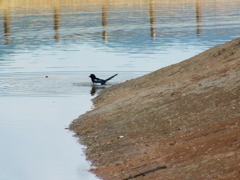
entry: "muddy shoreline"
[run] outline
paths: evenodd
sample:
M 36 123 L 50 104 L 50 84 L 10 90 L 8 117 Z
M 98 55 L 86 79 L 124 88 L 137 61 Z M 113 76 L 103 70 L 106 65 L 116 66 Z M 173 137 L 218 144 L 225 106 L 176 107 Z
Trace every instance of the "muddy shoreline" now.
M 79 138 L 80 142 L 87 146 L 86 155 L 95 168 L 90 170 L 102 179 L 154 179 L 200 179 L 240 179 L 240 55 L 240 38 L 215 47 L 187 60 L 161 69 L 141 77 L 118 84 L 103 90 L 93 101 L 96 107 L 72 122 L 70 129 L 74 131 Z

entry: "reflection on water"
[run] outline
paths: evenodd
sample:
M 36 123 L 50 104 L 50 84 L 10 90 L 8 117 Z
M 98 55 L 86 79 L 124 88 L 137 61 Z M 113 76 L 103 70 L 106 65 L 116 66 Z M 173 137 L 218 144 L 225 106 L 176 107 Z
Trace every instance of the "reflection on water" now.
M 199 37 L 202 33 L 202 10 L 201 6 L 202 8 L 201 0 L 197 0 L 196 3 L 196 16 L 197 28 L 197 32 L 196 32 Z
M 4 22 L 4 33 L 6 40 L 6 44 L 9 44 L 10 42 L 10 22 L 9 11 L 5 9 L 3 12 Z
M 155 12 L 155 2 L 152 0 L 150 0 L 149 5 L 150 23 L 151 37 L 154 38 L 156 37 L 156 19 L 155 15 L 156 17 Z
M 115 1 L 103 0 L 73 0 L 69 1 L 55 0 L 50 1 L 34 0 L 1 0 L 0 5 L 0 88 L 0 141 L 1 145 L 0 154 L 4 154 L 0 159 L 0 179 L 9 180 L 16 179 L 25 180 L 60 179 L 65 180 L 98 179 L 86 171 L 91 166 L 80 155 L 80 147 L 65 129 L 73 119 L 91 108 L 91 98 L 97 95 L 102 89 L 129 79 L 137 77 L 166 66 L 176 63 L 193 56 L 211 47 L 239 37 L 240 2 L 236 0 L 140 0 L 133 1 L 119 0 Z M 118 73 L 117 77 L 106 86 L 94 86 L 88 76 L 93 73 L 97 73 L 102 78 Z
M 196 27 L 195 34 L 198 36 L 208 31 L 209 26 L 217 26 L 223 30 L 232 29 L 227 26 L 238 25 L 239 9 L 239 2 L 235 1 L 229 1 L 232 3 L 227 5 L 228 1 L 210 1 L 206 2 L 201 0 L 189 1 L 175 1 L 168 4 L 164 1 L 155 1 L 151 0 L 145 1 L 133 2 L 128 5 L 123 0 L 123 4 L 119 3 L 119 1 L 99 1 L 95 5 L 93 2 L 73 1 L 70 3 L 59 1 L 55 1 L 54 5 L 44 2 L 41 3 L 36 0 L 35 1 L 46 6 L 39 10 L 35 3 L 26 4 L 26 1 L 20 1 L 18 4 L 15 0 L 12 6 L 7 4 L 1 6 L 3 17 L 3 31 L 6 37 L 5 43 L 9 44 L 10 38 L 14 41 L 18 39 L 18 35 L 24 35 L 28 39 L 24 31 L 31 31 L 31 36 L 37 35 L 39 30 L 47 29 L 52 25 L 55 32 L 54 38 L 57 42 L 61 38 L 70 38 L 89 35 L 93 38 L 101 32 L 102 37 L 105 42 L 109 36 L 124 36 L 131 35 L 130 30 L 138 30 L 145 29 L 146 26 L 150 27 L 150 36 L 153 38 L 157 36 L 168 36 L 169 34 L 184 33 L 193 33 L 192 30 Z M 48 33 L 52 34 L 50 31 L 46 32 L 44 38 L 48 38 Z M 19 16 L 19 15 L 27 18 L 23 21 Z M 101 22 L 102 26 L 102 30 L 98 28 Z M 31 30 L 37 27 L 38 29 L 34 32 Z M 23 5 L 24 11 L 22 12 L 20 8 Z M 9 38 L 11 30 L 13 37 Z M 75 31 L 76 27 L 80 31 Z M 22 5 L 20 2 L 25 2 Z M 223 16 L 224 20 L 220 17 Z
M 108 5 L 105 3 L 103 3 L 102 6 L 102 23 L 103 29 L 102 36 L 103 40 L 107 40 L 108 38 Z
M 54 28 L 56 35 L 55 33 L 54 39 L 56 39 L 56 41 L 59 41 L 59 38 L 60 34 L 59 36 L 60 22 L 60 13 L 58 8 L 55 8 L 54 11 Z
M 92 88 L 90 92 L 93 97 L 96 93 L 96 92 L 100 92 L 99 91 L 106 88 L 108 86 L 104 85 L 102 86 L 96 85 L 92 85 Z

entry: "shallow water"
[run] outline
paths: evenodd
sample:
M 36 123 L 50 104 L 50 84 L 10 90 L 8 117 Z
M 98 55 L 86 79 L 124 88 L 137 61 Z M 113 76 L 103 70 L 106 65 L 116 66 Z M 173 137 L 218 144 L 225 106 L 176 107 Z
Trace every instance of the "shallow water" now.
M 92 108 L 91 98 L 104 88 L 145 74 L 163 67 L 176 63 L 193 56 L 209 48 L 239 37 L 240 2 L 219 0 L 209 1 L 198 0 L 172 1 L 106 1 L 85 1 L 75 0 L 67 2 L 58 0 L 48 2 L 37 0 L 28 1 L 24 0 L 17 1 L 0 1 L 0 127 L 0 180 L 38 180 L 67 179 L 76 180 L 98 179 L 87 171 L 90 167 L 82 150 L 83 146 L 79 145 L 71 132 L 66 129 L 72 120 Z M 88 76 L 93 73 L 100 77 L 106 78 L 118 72 L 118 75 L 107 84 L 109 85 L 93 87 Z

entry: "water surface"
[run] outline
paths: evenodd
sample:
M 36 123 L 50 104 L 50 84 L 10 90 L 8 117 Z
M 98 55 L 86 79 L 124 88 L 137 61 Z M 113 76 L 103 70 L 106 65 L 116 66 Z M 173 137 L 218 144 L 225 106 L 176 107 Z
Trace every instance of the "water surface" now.
M 216 0 L 212 1 L 196 0 L 181 0 L 168 1 L 164 0 L 122 1 L 111 1 L 105 0 L 99 1 L 85 0 L 60 1 L 62 0 L 46 1 L 34 0 L 30 2 L 26 0 L 10 1 L 2 0 L 0 4 L 0 122 L 0 180 L 47 180 L 58 179 L 85 180 L 99 179 L 87 171 L 90 167 L 82 150 L 83 146 L 78 144 L 72 133 L 66 129 L 72 120 L 92 108 L 91 98 L 95 97 L 99 91 L 105 87 L 100 86 L 93 88 L 88 75 L 94 72 L 98 77 L 106 78 L 116 73 L 118 74 L 106 87 L 137 77 L 161 68 L 181 61 L 191 57 L 209 48 L 239 37 L 240 2 L 232 0 Z

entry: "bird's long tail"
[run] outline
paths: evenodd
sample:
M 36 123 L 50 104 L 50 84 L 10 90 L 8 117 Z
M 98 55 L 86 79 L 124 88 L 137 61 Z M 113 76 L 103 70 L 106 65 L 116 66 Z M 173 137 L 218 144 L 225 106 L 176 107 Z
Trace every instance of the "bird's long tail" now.
M 112 76 L 105 80 L 105 82 L 109 81 L 110 80 L 119 74 L 116 74 Z

